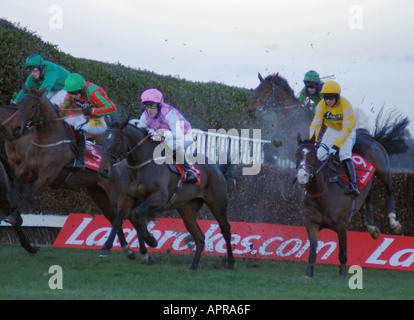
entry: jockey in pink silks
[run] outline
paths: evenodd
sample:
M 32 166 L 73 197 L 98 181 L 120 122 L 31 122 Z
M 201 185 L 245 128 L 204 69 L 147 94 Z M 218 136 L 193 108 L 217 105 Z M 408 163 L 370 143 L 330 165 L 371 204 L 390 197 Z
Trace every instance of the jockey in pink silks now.
M 187 160 L 185 152 L 188 147 L 194 142 L 193 136 L 191 132 L 192 127 L 189 121 L 174 107 L 164 102 L 163 94 L 160 90 L 153 88 L 144 91 L 141 96 L 141 103 L 145 106 L 145 110 L 135 125 L 148 131 L 154 141 L 164 141 L 169 149 L 176 153 L 177 164 L 182 158 L 184 168 L 186 172 L 186 178 L 185 182 L 190 183 L 197 183 L 198 179 Z

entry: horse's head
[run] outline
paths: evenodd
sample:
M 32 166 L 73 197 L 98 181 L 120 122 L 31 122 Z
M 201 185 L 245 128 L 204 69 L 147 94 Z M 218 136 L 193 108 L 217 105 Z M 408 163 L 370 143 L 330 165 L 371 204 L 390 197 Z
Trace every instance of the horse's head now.
M 39 120 L 40 114 L 40 107 L 43 102 L 44 104 L 47 99 L 43 96 L 47 88 L 47 87 L 39 91 L 33 90 L 29 91 L 25 85 L 23 85 L 23 89 L 25 94 L 22 100 L 18 104 L 18 112 L 16 116 L 11 124 L 11 130 L 14 137 L 21 137 L 26 129 L 32 126 Z
M 300 134 L 299 133 L 297 139 L 299 147 L 296 152 L 296 177 L 299 184 L 304 185 L 309 183 L 314 173 L 314 170 L 317 165 L 317 158 L 315 142 L 315 135 L 309 140 L 302 141 Z
M 102 159 L 101 160 L 98 172 L 101 177 L 106 179 L 110 178 L 112 167 L 115 166 L 128 157 L 138 147 L 144 148 L 143 142 L 149 137 L 145 130 L 141 129 L 130 123 L 129 118 L 121 122 L 112 122 L 104 134 L 103 141 Z M 142 151 L 141 148 L 137 158 L 140 158 Z
M 98 172 L 101 177 L 105 179 L 109 179 L 111 175 L 112 166 L 120 162 L 122 157 L 127 151 L 127 143 L 125 135 L 125 128 L 128 123 L 128 118 L 124 121 L 120 122 L 112 122 L 107 129 L 104 134 L 102 146 L 103 146 L 102 152 L 102 156 Z
M 298 103 L 296 98 L 295 98 L 293 90 L 290 87 L 285 79 L 281 77 L 277 74 L 267 76 L 264 80 L 260 73 L 258 75 L 260 82 L 259 86 L 254 90 L 254 96 L 248 107 L 248 112 L 251 117 L 256 118 L 261 111 L 266 108 L 279 108 Z

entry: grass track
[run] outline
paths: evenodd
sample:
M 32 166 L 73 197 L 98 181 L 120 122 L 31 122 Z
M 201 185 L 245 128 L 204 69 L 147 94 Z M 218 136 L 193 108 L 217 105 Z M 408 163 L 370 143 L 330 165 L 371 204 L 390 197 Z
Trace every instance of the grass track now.
M 338 267 L 329 265 L 315 265 L 315 279 L 304 279 L 305 264 L 286 262 L 237 259 L 235 271 L 229 271 L 222 265 L 222 258 L 203 256 L 198 271 L 187 271 L 193 257 L 187 255 L 153 254 L 156 264 L 149 266 L 142 264 L 140 258 L 136 261 L 128 261 L 122 252 L 113 251 L 110 258 L 103 260 L 96 257 L 98 251 L 49 248 L 43 248 L 34 256 L 30 256 L 18 245 L 0 244 L 0 300 L 9 299 L 103 299 L 198 300 L 224 300 L 325 299 L 414 299 L 414 273 L 368 269 L 363 269 L 363 290 L 349 290 L 348 282 L 351 275 L 341 279 L 338 275 Z M 63 290 L 51 290 L 48 285 L 51 276 L 48 272 L 50 265 L 61 265 L 63 272 Z

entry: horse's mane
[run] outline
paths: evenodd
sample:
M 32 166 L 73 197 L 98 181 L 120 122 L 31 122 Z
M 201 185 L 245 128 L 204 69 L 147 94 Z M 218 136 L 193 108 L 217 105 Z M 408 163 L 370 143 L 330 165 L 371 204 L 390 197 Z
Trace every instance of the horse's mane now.
M 280 87 L 286 92 L 295 100 L 297 100 L 294 93 L 293 89 L 289 86 L 288 81 L 284 78 L 280 76 L 279 75 L 277 72 L 276 74 L 268 75 L 265 79 L 265 81 L 273 82 L 276 85 Z

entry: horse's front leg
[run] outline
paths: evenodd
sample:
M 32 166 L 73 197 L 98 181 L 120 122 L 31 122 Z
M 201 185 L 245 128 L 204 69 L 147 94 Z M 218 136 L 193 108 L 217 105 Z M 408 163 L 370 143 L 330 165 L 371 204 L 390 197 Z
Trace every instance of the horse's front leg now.
M 315 261 L 316 263 L 317 252 L 316 252 L 318 244 L 318 238 L 320 230 L 320 225 L 311 221 L 307 216 L 306 223 L 306 228 L 310 244 L 310 250 L 308 259 L 308 263 L 305 276 L 309 278 L 313 278 L 314 267 Z
M 112 227 L 109 235 L 104 245 L 100 250 L 98 254 L 99 259 L 100 258 L 105 258 L 109 257 L 110 253 L 111 248 L 112 250 L 114 239 L 115 241 L 115 237 L 119 232 L 119 231 L 122 226 L 124 218 L 123 217 L 122 213 L 119 209 L 113 221 L 112 222 Z
M 347 235 L 346 222 L 344 222 L 338 227 L 337 231 L 339 247 L 339 259 L 340 263 L 339 274 L 341 276 L 346 276 L 347 272 L 347 266 L 346 268 L 347 258 Z
M 14 187 L 12 191 L 12 198 L 11 205 L 13 209 L 12 213 L 5 218 L 4 221 L 11 224 L 13 227 L 17 223 L 20 217 L 20 214 L 25 206 L 32 201 L 38 189 L 44 185 L 42 183 L 28 184 L 23 184 L 23 176 L 17 176 L 14 182 Z M 21 198 L 19 202 L 17 200 L 18 194 L 21 194 Z

